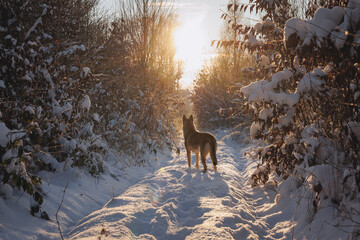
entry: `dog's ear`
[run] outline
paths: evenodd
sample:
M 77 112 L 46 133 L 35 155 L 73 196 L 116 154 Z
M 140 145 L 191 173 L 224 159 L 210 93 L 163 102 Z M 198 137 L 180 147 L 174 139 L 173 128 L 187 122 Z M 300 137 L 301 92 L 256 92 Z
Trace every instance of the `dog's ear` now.
M 193 115 L 191 115 L 189 119 L 192 121 L 193 121 Z
M 183 117 L 183 123 L 186 119 L 186 116 L 184 114 Z

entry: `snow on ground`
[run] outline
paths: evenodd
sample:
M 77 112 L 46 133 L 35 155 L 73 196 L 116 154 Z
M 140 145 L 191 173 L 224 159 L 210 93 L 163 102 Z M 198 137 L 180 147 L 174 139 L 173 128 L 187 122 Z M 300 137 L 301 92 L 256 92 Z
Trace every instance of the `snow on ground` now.
M 58 218 L 63 232 L 73 226 L 85 216 L 98 209 L 104 206 L 112 197 L 122 193 L 130 186 L 141 180 L 144 176 L 157 169 L 167 162 L 162 160 L 169 158 L 163 155 L 155 156 L 149 155 L 144 157 L 155 164 L 144 167 L 129 167 L 122 169 L 122 164 L 116 161 L 113 155 L 109 154 L 105 168 L 105 173 L 97 178 L 92 176 L 84 170 L 75 169 L 68 166 L 66 162 L 59 163 L 57 167 L 57 171 L 53 173 L 45 172 L 39 173 L 43 178 L 43 192 L 45 193 L 43 207 L 50 217 L 50 221 L 31 216 L 29 210 L 30 209 L 29 196 L 15 189 L 15 190 L 6 194 L 6 199 L 0 198 L 0 239 L 8 240 L 43 239 L 60 239 L 60 236 L 55 215 L 61 201 L 65 187 L 69 181 L 65 194 L 64 201 L 58 214 Z M 161 159 L 156 162 L 155 159 Z M 3 188 L 8 185 L 2 185 Z
M 112 173 L 96 179 L 80 171 L 70 170 L 54 174 L 44 179 L 46 196 L 43 208 L 48 211 L 51 221 L 31 217 L 27 210 L 28 201 L 21 197 L 4 200 L 0 198 L 0 239 L 60 239 L 55 218 L 55 213 L 60 203 L 64 188 L 70 176 L 64 202 L 58 216 L 65 237 L 71 239 L 347 239 L 348 233 L 344 232 L 328 223 L 339 221 L 331 208 L 321 210 L 313 219 L 307 217 L 307 203 L 299 205 L 295 196 L 300 193 L 294 182 L 289 179 L 277 188 L 270 184 L 260 188 L 251 188 L 247 181 L 258 164 L 248 158 L 258 143 L 250 141 L 250 137 L 239 132 L 234 132 L 228 135 L 226 131 L 220 130 L 215 133 L 218 140 L 218 172 L 214 172 L 209 160 L 208 172 L 204 174 L 194 167 L 188 168 L 184 147 L 181 148 L 181 154 L 149 156 L 151 164 L 145 167 L 131 167 L 124 170 L 111 169 Z
M 274 198 L 276 194 L 273 190 L 253 189 L 247 184 L 249 174 L 256 167 L 256 163 L 250 161 L 244 157 L 244 153 L 252 149 L 253 145 L 246 147 L 239 147 L 231 142 L 237 135 L 233 137 L 225 137 L 223 141 L 218 141 L 218 172 L 214 172 L 210 166 L 208 172 L 204 174 L 193 166 L 191 169 L 187 168 L 187 162 L 184 148 L 179 156 L 174 156 L 168 160 L 168 164 L 154 172 L 144 177 L 144 179 L 130 187 L 124 192 L 110 201 L 102 208 L 85 217 L 72 229 L 67 234 L 70 239 L 96 239 L 103 236 L 107 239 L 131 239 L 136 238 L 147 239 L 270 239 L 291 238 L 291 216 L 283 216 L 281 208 L 274 208 Z

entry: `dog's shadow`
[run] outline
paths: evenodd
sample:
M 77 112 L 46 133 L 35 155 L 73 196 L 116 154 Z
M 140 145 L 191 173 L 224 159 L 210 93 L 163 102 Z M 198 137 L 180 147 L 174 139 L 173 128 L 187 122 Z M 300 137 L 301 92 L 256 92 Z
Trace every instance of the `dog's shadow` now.
M 201 168 L 190 167 L 192 168 L 187 167 L 184 172 L 183 176 L 178 180 L 187 188 L 197 190 L 198 198 L 205 197 L 208 195 L 219 197 L 224 197 L 228 195 L 229 190 L 228 184 L 224 180 L 222 174 L 218 171 L 214 171 L 213 169 L 209 169 L 204 174 Z

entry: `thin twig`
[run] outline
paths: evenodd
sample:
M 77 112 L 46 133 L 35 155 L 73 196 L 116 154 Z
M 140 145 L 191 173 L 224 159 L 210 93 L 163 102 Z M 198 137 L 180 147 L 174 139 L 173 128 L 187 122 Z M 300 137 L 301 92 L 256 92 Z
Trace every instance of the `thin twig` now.
M 108 188 L 109 192 L 111 196 L 111 200 L 114 200 L 114 185 L 111 187 L 113 187 L 113 191 L 111 191 L 111 190 L 107 181 L 106 180 L 106 184 Z
M 80 196 L 84 196 L 83 195 L 88 197 L 89 199 L 93 200 L 93 201 L 101 206 L 103 205 L 101 203 L 97 201 L 93 198 L 87 194 L 85 193 L 81 193 Z
M 341 226 L 337 226 L 326 221 L 323 222 L 329 225 L 342 231 L 346 233 L 350 234 L 351 232 L 344 230 L 346 229 L 341 228 Z M 348 225 L 348 227 L 354 227 L 357 225 Z
M 59 232 L 62 240 L 64 240 L 64 238 L 62 234 L 60 223 L 58 219 L 58 213 L 60 210 L 63 203 L 64 198 L 66 190 L 69 184 L 69 180 L 67 180 L 67 183 L 65 187 L 63 192 L 62 199 L 55 215 L 58 226 Z

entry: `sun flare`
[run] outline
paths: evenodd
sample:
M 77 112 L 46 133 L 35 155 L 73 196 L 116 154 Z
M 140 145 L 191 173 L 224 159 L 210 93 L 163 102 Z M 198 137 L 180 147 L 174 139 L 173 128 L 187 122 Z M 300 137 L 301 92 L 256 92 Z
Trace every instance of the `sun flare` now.
M 184 61 L 185 67 L 185 72 L 180 82 L 183 87 L 186 88 L 190 87 L 194 79 L 194 72 L 200 69 L 201 65 L 203 64 L 205 53 L 204 49 L 207 42 L 206 36 L 204 32 L 201 27 L 201 21 L 198 19 L 193 20 L 189 19 L 189 20 L 185 22 L 175 31 L 174 35 L 174 39 L 176 50 L 175 59 Z
M 190 59 L 194 57 L 198 58 L 199 56 L 203 54 L 203 49 L 205 40 L 204 35 L 201 30 L 199 24 L 191 24 L 189 21 L 180 27 L 174 34 L 175 38 L 176 53 L 175 58 L 182 60 L 186 60 Z

